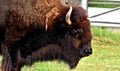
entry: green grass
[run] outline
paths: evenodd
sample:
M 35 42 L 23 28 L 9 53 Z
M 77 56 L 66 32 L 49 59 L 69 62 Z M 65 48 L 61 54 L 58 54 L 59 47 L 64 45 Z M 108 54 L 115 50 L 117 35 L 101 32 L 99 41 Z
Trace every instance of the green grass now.
M 120 6 L 119 3 L 120 5 L 120 2 L 115 2 L 104 0 L 88 0 L 88 6 L 88 7 L 92 7 L 103 8 L 116 8 L 116 7 Z M 89 3 L 90 2 L 95 2 L 93 3 Z M 98 3 L 95 3 L 96 2 Z
M 93 38 L 92 44 L 93 48 L 92 46 L 93 50 L 93 54 L 91 56 L 87 57 L 86 57 L 81 60 L 80 61 L 78 65 L 75 69 L 71 70 L 69 69 L 68 65 L 67 65 L 63 62 L 54 61 L 50 62 L 51 61 L 45 62 L 38 62 L 34 64 L 33 64 L 31 68 L 26 66 L 25 65 L 22 69 L 22 71 L 120 71 L 120 34 L 111 32 L 104 28 L 105 29 L 98 28 L 94 28 L 96 27 L 92 28 Z
M 119 7 L 117 5 L 105 4 L 88 4 L 89 7 L 93 7 L 100 8 L 114 8 Z

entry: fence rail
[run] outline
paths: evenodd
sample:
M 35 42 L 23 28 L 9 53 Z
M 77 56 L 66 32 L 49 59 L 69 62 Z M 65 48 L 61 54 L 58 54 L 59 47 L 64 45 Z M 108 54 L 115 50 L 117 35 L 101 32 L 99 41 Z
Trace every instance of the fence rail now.
M 120 14 L 117 13 L 115 11 L 120 11 L 120 0 L 100 0 L 98 1 L 88 1 L 88 4 L 92 4 L 98 8 L 98 6 L 103 5 L 107 6 L 109 8 L 109 6 L 113 5 L 114 6 L 117 8 L 111 8 L 110 10 L 108 9 L 109 10 L 99 13 L 95 14 L 91 16 L 89 17 L 91 18 L 89 18 L 91 22 L 91 26 L 95 26 L 104 27 L 109 27 L 120 28 L 120 21 L 118 20 L 117 20 L 119 18 L 120 19 L 120 18 L 120 17 L 118 17 L 117 18 L 116 20 L 116 17 L 115 18 L 116 15 L 115 14 L 117 14 L 118 14 L 117 17 L 118 16 L 120 15 Z M 103 16 L 107 17 L 104 15 L 107 15 L 108 16 L 107 19 L 108 17 L 107 21 L 106 19 L 105 20 Z M 112 16 L 109 16 L 111 13 L 113 16 L 114 17 L 110 18 Z M 101 10 L 96 10 L 96 12 L 100 11 Z M 112 13 L 114 13 L 112 12 L 116 13 L 113 15 Z M 88 8 L 88 12 L 89 14 L 89 10 Z M 109 20 L 108 20 L 109 18 L 111 19 Z M 112 20 L 115 19 L 114 21 Z M 105 9 L 107 9 L 106 7 Z
M 93 18 L 99 16 L 112 12 L 120 9 L 120 7 L 116 7 L 118 8 L 115 8 L 111 10 L 101 13 L 98 14 L 90 17 L 91 18 Z

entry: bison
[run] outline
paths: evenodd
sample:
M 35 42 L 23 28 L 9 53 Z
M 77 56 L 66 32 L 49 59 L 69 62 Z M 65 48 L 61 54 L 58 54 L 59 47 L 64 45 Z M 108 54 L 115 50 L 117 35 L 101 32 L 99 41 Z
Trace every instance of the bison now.
M 1 71 L 20 71 L 23 65 L 31 65 L 36 61 L 52 60 L 56 59 L 66 61 L 64 62 L 68 63 L 71 68 L 75 68 L 77 65 L 80 59 L 86 56 L 88 56 L 93 53 L 92 52 L 91 42 L 92 36 L 90 28 L 90 23 L 88 19 L 86 18 L 88 17 L 86 12 L 82 7 L 78 6 L 70 6 L 62 4 L 60 0 L 4 0 L 6 1 L 0 0 L 0 42 L 1 46 L 0 47 L 1 53 L 3 56 L 3 60 L 1 66 Z

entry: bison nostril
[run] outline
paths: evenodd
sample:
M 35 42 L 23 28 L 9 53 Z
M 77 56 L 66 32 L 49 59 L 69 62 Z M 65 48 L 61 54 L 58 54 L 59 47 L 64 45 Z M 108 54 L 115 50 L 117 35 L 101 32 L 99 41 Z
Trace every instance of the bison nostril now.
M 86 55 L 88 55 L 92 54 L 92 49 L 86 49 L 85 52 Z

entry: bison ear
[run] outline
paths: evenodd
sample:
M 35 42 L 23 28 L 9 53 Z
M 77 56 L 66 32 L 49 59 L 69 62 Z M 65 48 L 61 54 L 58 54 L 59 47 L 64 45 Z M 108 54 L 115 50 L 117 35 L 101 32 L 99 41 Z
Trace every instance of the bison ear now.
M 70 8 L 68 12 L 67 13 L 65 18 L 68 25 L 71 25 L 72 23 L 70 19 L 73 7 L 72 9 L 72 6 L 70 6 Z

